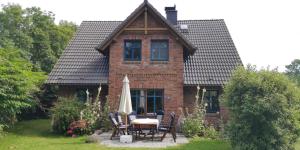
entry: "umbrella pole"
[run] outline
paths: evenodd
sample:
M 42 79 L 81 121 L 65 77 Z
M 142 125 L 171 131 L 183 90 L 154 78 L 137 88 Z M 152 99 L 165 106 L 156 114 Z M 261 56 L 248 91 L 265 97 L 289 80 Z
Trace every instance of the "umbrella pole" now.
M 127 113 L 125 116 L 125 124 L 126 130 L 126 134 L 128 134 L 127 129 Z

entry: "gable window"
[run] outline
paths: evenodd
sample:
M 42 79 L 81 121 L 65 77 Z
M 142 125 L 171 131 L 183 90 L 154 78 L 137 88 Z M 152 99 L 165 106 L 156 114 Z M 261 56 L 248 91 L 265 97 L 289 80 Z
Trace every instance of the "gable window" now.
M 152 40 L 151 43 L 151 61 L 168 61 L 169 59 L 169 51 L 168 40 Z
M 211 113 L 215 113 L 219 111 L 219 106 L 218 95 L 218 91 L 216 90 L 207 90 L 204 95 L 204 100 L 207 104 L 206 108 L 206 112 Z
M 125 40 L 124 43 L 124 60 L 127 61 L 141 61 L 141 40 Z

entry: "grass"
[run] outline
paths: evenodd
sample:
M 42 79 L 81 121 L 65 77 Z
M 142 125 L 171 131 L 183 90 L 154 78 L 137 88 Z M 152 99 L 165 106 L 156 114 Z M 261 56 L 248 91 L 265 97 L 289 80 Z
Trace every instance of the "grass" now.
M 0 149 L 19 150 L 35 150 L 39 149 L 46 150 L 107 150 L 128 150 L 134 148 L 109 148 L 97 143 L 85 143 L 85 136 L 74 138 L 53 134 L 50 131 L 50 120 L 33 120 L 31 121 L 26 121 L 18 123 L 14 128 L 9 131 L 4 138 L 0 138 Z M 184 145 L 173 147 L 169 147 L 164 150 L 221 150 L 219 149 L 226 150 L 231 150 L 229 143 L 222 141 L 217 141 L 201 139 L 200 140 L 196 140 Z M 148 150 L 153 149 L 152 147 Z M 140 147 L 136 149 L 141 149 Z
M 295 146 L 295 150 L 300 150 L 300 138 L 299 138 L 296 143 Z

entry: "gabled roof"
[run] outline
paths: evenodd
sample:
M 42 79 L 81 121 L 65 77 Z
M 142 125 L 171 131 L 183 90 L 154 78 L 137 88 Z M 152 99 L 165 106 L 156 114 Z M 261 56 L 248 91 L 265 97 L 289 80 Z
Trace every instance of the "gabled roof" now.
M 222 85 L 230 78 L 232 71 L 239 65 L 243 65 L 223 19 L 219 20 L 179 20 L 178 25 L 183 24 L 188 25 L 188 30 L 181 33 L 187 40 L 197 47 L 194 55 L 186 57 L 184 67 L 184 85 Z M 50 74 L 46 83 L 51 84 L 61 84 L 68 85 L 72 84 L 81 85 L 96 85 L 108 83 L 108 73 L 109 69 L 108 64 L 108 59 L 93 48 L 96 46 L 109 36 L 123 21 L 84 21 L 81 24 L 77 32 L 63 53 Z M 177 25 L 173 27 L 178 31 L 176 32 L 181 32 Z
M 187 85 L 217 85 L 215 86 L 224 85 L 230 78 L 233 72 L 238 65 L 243 65 L 229 32 L 223 19 L 219 19 L 217 20 L 183 20 L 178 22 L 179 25 L 183 24 L 188 25 L 188 32 L 183 32 L 184 36 L 198 48 L 193 56 L 189 56 L 185 59 L 184 68 L 184 84 Z
M 95 85 L 104 84 L 108 83 L 108 59 L 100 53 L 94 49 L 97 45 L 107 37 L 121 22 L 119 21 L 83 21 L 79 27 L 76 33 L 65 49 L 63 53 L 48 76 L 47 84 L 72 85 Z
M 157 18 L 162 21 L 162 23 L 167 26 L 165 27 L 169 28 L 169 31 L 173 33 L 183 45 L 191 54 L 193 54 L 197 48 L 188 40 L 168 21 L 146 0 L 142 3 L 142 4 L 131 13 L 119 26 L 112 31 L 110 35 L 105 38 L 97 47 L 94 47 L 100 52 L 104 54 L 107 49 L 107 48 L 112 41 L 114 37 L 118 36 L 130 22 L 134 20 L 145 11 L 146 8 L 148 10 L 146 11 L 152 12 L 155 16 Z

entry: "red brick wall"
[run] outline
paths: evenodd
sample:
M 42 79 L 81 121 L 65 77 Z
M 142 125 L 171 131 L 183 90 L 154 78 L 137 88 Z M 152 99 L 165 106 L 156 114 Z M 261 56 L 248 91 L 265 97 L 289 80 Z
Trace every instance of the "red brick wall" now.
M 176 39 L 176 38 L 167 31 L 148 31 L 148 35 L 143 31 L 125 31 L 118 36 L 114 38 L 114 42 L 110 45 L 109 56 L 109 88 L 108 92 L 109 104 L 111 108 L 111 111 L 117 111 L 119 104 L 119 98 L 122 88 L 122 81 L 126 73 L 130 81 L 130 87 L 133 89 L 164 89 L 164 108 L 166 116 L 169 112 L 174 111 L 178 117 L 180 113 L 178 107 L 189 108 L 189 113 L 191 113 L 194 105 L 196 90 L 196 86 L 183 87 L 184 83 L 183 72 L 183 47 Z M 159 39 L 169 39 L 169 62 L 151 62 L 150 57 L 150 48 L 152 39 L 156 40 Z M 142 60 L 139 62 L 129 62 L 123 60 L 124 46 L 124 40 L 136 40 L 134 39 L 142 40 Z M 145 23 L 144 14 L 136 18 L 127 28 L 143 28 Z M 148 18 L 148 28 L 164 28 L 164 26 L 149 13 Z M 220 116 L 219 114 L 209 114 L 206 118 L 209 122 L 213 123 L 219 120 Z M 222 107 L 219 111 L 226 113 Z M 211 87 L 216 88 L 222 89 L 219 87 Z
M 109 56 L 109 88 L 108 92 L 109 103 L 111 107 L 111 111 L 117 111 L 119 104 L 119 95 L 121 94 L 122 86 L 122 81 L 126 73 L 130 81 L 130 85 L 131 89 L 164 89 L 164 108 L 165 114 L 169 114 L 169 112 L 173 111 L 177 114 L 179 114 L 178 107 L 183 107 L 183 46 L 167 31 L 148 31 L 148 35 L 143 31 L 127 31 L 122 33 L 114 39 L 114 42 L 110 45 Z M 150 56 L 151 39 L 168 39 L 169 43 L 169 61 L 165 62 L 151 62 Z M 140 62 L 127 62 L 123 60 L 124 46 L 124 40 L 130 40 L 132 39 L 138 39 L 142 41 L 141 60 Z M 129 28 L 144 27 L 144 14 L 143 14 L 135 20 L 131 25 L 127 26 Z M 159 27 L 163 27 L 161 23 L 153 18 L 149 12 L 148 17 L 148 28 Z
M 122 81 L 126 73 L 130 81 L 130 87 L 133 89 L 164 89 L 164 109 L 167 115 L 170 111 L 174 111 L 179 115 L 178 108 L 183 106 L 183 48 L 174 38 L 167 34 L 143 35 L 126 34 L 122 34 L 117 38 L 115 43 L 110 46 L 109 71 L 109 98 L 110 104 L 112 111 L 116 111 L 118 107 L 119 103 L 119 99 L 118 95 L 122 94 L 121 93 L 122 87 Z M 150 51 L 151 39 L 169 39 L 169 61 L 159 63 L 150 61 Z M 123 47 L 125 39 L 137 39 L 142 40 L 142 60 L 137 63 L 127 62 L 123 61 Z

